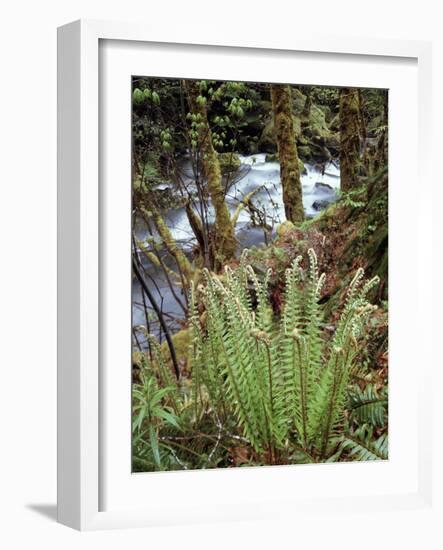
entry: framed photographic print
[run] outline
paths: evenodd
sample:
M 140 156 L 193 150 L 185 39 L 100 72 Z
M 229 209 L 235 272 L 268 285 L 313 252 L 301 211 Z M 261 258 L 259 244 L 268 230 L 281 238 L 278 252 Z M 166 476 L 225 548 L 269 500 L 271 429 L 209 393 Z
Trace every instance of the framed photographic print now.
M 430 223 L 417 187 L 425 182 L 429 112 L 430 47 L 428 43 L 299 37 L 290 41 L 225 41 L 214 36 L 210 44 L 189 41 L 184 29 L 167 38 L 139 25 L 83 21 L 59 28 L 59 444 L 59 521 L 79 530 L 242 519 L 287 518 L 296 513 L 348 512 L 358 505 L 363 512 L 397 515 L 405 508 L 433 513 L 429 383 L 432 365 L 430 335 L 420 320 L 429 315 L 429 289 L 424 268 L 432 252 L 419 244 Z

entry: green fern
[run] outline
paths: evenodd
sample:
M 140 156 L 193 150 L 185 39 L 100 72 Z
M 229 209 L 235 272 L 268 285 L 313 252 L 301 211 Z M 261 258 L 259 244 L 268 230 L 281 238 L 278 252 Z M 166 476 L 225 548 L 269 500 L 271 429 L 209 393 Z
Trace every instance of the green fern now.
M 236 270 L 227 267 L 221 278 L 205 270 L 205 284 L 191 291 L 191 322 L 193 334 L 193 378 L 196 385 L 205 385 L 213 407 L 226 415 L 231 409 L 243 433 L 257 453 L 273 464 L 292 441 L 308 456 L 325 461 L 337 450 L 337 442 L 343 433 L 343 418 L 348 399 L 348 385 L 358 348 L 358 340 L 374 307 L 367 302 L 367 294 L 379 282 L 377 277 L 363 284 L 363 270 L 358 270 L 348 289 L 346 301 L 333 338 L 329 341 L 324 338 L 322 314 L 319 299 L 326 275 L 319 275 L 316 253 L 312 249 L 308 251 L 309 265 L 307 273 L 301 268 L 302 258 L 298 256 L 286 273 L 285 303 L 281 319 L 275 319 L 268 295 L 269 271 L 262 281 L 250 266 L 246 265 L 246 255 L 242 256 L 240 267 Z M 196 309 L 197 294 L 205 309 L 205 323 L 201 322 Z
M 352 434 L 347 434 L 344 439 L 341 445 L 341 449 L 346 452 L 351 459 L 363 461 L 376 460 L 388 460 L 388 437 L 387 432 L 376 439 L 374 439 L 374 431 L 372 427 L 367 425 L 363 425 Z
M 358 425 L 369 424 L 375 427 L 385 427 L 387 421 L 388 399 L 388 389 L 386 385 L 379 393 L 373 385 L 367 385 L 363 391 L 358 385 L 349 392 L 348 410 L 350 414 L 350 418 L 356 421 Z

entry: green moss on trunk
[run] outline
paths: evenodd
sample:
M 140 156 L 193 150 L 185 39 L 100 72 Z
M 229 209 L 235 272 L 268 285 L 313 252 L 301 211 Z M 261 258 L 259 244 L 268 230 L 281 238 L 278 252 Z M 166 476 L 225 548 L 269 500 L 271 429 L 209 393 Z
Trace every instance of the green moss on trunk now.
M 185 206 L 187 217 L 192 230 L 196 238 L 201 251 L 205 250 L 205 243 L 203 226 L 201 220 L 196 213 L 193 208 L 189 201 Z
M 208 190 L 215 213 L 215 238 L 216 242 L 214 248 L 216 252 L 215 262 L 218 266 L 225 261 L 231 259 L 236 253 L 237 243 L 233 226 L 225 199 L 225 195 L 222 183 L 222 175 L 218 156 L 213 146 L 211 131 L 208 123 L 206 106 L 204 102 L 196 100 L 200 94 L 198 81 L 184 80 L 183 85 L 187 95 L 191 111 L 195 114 L 200 114 L 202 122 L 199 128 L 199 138 L 200 156 L 202 164 L 203 172 L 207 181 Z
M 358 185 L 358 175 L 360 163 L 360 103 L 358 89 L 342 88 L 340 92 L 340 155 L 341 189 L 346 192 Z
M 177 244 L 163 218 L 156 208 L 151 208 L 151 212 L 154 223 L 165 247 L 168 251 L 175 259 L 187 285 L 191 281 L 193 273 L 193 269 L 189 261 L 183 252 Z
M 273 109 L 275 134 L 277 142 L 280 165 L 280 172 L 286 219 L 294 223 L 301 223 L 304 219 L 304 213 L 302 201 L 302 191 L 298 156 L 296 144 L 292 108 L 291 88 L 286 85 L 281 85 L 273 84 L 271 87 L 271 94 Z

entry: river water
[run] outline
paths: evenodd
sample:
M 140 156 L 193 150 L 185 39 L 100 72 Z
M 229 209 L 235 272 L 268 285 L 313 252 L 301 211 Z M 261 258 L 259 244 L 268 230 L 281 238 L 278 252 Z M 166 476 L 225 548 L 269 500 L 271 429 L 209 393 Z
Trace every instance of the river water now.
M 246 195 L 258 188 L 252 199 L 254 206 L 262 215 L 267 226 L 267 231 L 251 223 L 251 217 L 247 208 L 241 211 L 236 228 L 236 233 L 239 244 L 239 250 L 253 246 L 260 246 L 265 242 L 266 234 L 269 240 L 275 232 L 275 227 L 285 219 L 281 188 L 279 162 L 267 161 L 265 152 L 249 156 L 240 156 L 241 166 L 226 196 L 231 215 Z M 304 210 L 307 218 L 315 217 L 327 204 L 336 200 L 340 185 L 340 172 L 338 167 L 331 163 L 322 170 L 308 164 L 305 165 L 306 171 L 301 177 Z M 166 320 L 172 331 L 179 330 L 183 311 L 173 294 L 162 271 L 152 265 L 146 266 L 151 278 L 147 282 L 154 296 L 165 315 Z M 165 220 L 175 239 L 185 251 L 189 251 L 196 244 L 184 208 L 176 208 L 164 213 Z M 133 283 L 133 327 L 146 324 L 141 292 L 138 283 Z M 182 168 L 186 185 L 192 190 L 193 182 L 190 164 L 185 161 Z M 158 334 L 158 323 L 153 315 L 150 328 L 151 332 Z M 137 236 L 142 239 L 145 235 L 144 227 L 138 227 Z M 176 287 L 175 291 L 179 299 L 184 302 L 184 297 L 180 295 L 180 287 Z M 144 347 L 144 337 L 138 332 L 139 343 Z M 213 221 L 213 212 L 209 211 L 209 221 Z M 169 186 L 165 183 L 163 189 Z

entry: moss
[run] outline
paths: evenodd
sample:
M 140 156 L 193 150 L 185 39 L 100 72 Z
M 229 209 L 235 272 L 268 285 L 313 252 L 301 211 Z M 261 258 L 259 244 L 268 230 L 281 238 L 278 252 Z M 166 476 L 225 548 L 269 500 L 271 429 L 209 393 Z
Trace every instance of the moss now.
M 322 231 L 327 228 L 330 223 L 335 221 L 337 218 L 338 207 L 336 203 L 332 203 L 326 208 L 313 218 L 306 220 L 303 224 L 303 229 L 307 229 L 310 227 L 314 227 L 319 230 Z
M 332 132 L 336 132 L 339 131 L 340 127 L 340 119 L 339 114 L 336 114 L 332 119 L 329 124 L 329 127 Z
M 325 114 L 318 106 L 312 104 L 309 120 L 309 124 L 312 129 L 313 133 L 319 136 L 324 137 L 329 137 L 331 133 L 326 121 Z
M 275 140 L 274 131 L 274 125 L 273 120 L 274 119 L 270 118 L 266 121 L 258 143 L 258 147 L 260 151 L 268 153 L 275 153 L 277 150 L 277 145 Z
M 292 117 L 293 126 L 293 130 L 295 138 L 298 139 L 302 135 L 302 131 L 301 122 L 300 118 L 294 115 Z
M 303 159 L 304 162 L 310 162 L 312 159 L 312 153 L 311 148 L 307 145 L 299 145 L 298 148 L 299 157 Z
M 387 169 L 382 169 L 373 177 L 366 180 L 367 198 L 364 208 L 351 209 L 342 205 L 340 201 L 326 210 L 319 216 L 312 221 L 312 225 L 318 229 L 330 238 L 333 233 L 337 244 L 340 248 L 338 253 L 334 252 L 340 259 L 337 265 L 338 275 L 343 278 L 346 274 L 346 270 L 350 270 L 355 265 L 363 266 L 368 276 L 379 275 L 381 282 L 378 291 L 378 298 L 387 298 L 388 286 L 388 176 Z
M 202 123 L 199 129 L 199 134 L 200 152 L 203 170 L 207 181 L 208 190 L 215 213 L 214 254 L 215 267 L 219 267 L 223 262 L 234 257 L 237 247 L 237 243 L 233 226 L 225 199 L 225 195 L 222 183 L 222 174 L 218 155 L 214 148 L 212 141 L 212 136 L 207 117 L 206 103 L 197 101 L 200 93 L 198 81 L 184 80 L 183 85 L 187 93 L 190 106 L 193 113 L 201 116 Z
M 286 219 L 294 223 L 302 222 L 304 218 L 304 213 L 302 201 L 302 190 L 301 186 L 299 162 L 296 143 L 294 124 L 294 118 L 292 112 L 292 101 L 291 88 L 286 85 L 271 85 L 271 97 L 273 106 L 274 124 L 280 162 L 280 176 L 282 188 Z
M 287 220 L 281 224 L 277 226 L 276 231 L 278 237 L 282 237 L 284 236 L 295 229 L 295 228 L 294 224 L 290 221 Z
M 331 133 L 326 119 L 330 112 L 330 108 L 324 105 L 320 106 L 316 105 L 312 100 L 309 94 L 303 94 L 297 87 L 292 89 L 294 117 L 296 120 L 295 128 L 296 134 L 299 138 L 303 133 L 302 125 L 308 128 L 312 135 L 323 137 L 329 137 Z
M 143 358 L 146 354 L 144 352 L 136 351 L 132 350 L 132 362 L 133 366 L 139 369 L 142 367 L 143 362 Z
M 191 334 L 189 329 L 183 329 L 178 332 L 172 336 L 172 340 L 175 350 L 178 362 L 186 361 L 190 356 L 189 351 L 189 347 L 191 344 Z M 163 342 L 161 349 L 163 355 L 166 361 L 170 361 L 170 354 L 167 342 Z
M 258 147 L 261 152 L 271 153 L 277 153 L 278 148 L 277 145 L 275 133 L 274 120 L 271 116 L 266 122 L 259 141 L 258 143 Z M 295 115 L 292 115 L 293 121 L 294 134 L 296 139 L 300 138 L 302 136 L 301 119 Z
M 192 230 L 196 238 L 201 251 L 203 251 L 205 246 L 204 232 L 203 227 L 201 220 L 195 212 L 190 202 L 188 201 L 185 207 L 186 212 L 189 223 Z
M 191 280 L 193 273 L 193 269 L 188 259 L 176 242 L 158 210 L 155 207 L 151 207 L 151 214 L 158 232 L 164 245 L 168 251 L 175 259 L 179 268 L 187 283 Z
M 319 161 L 320 162 L 328 161 L 333 157 L 337 157 L 339 153 L 339 139 L 336 132 L 337 128 L 333 131 L 329 127 L 327 117 L 332 118 L 331 109 L 327 106 L 317 106 L 310 96 L 305 94 L 299 88 L 292 88 L 292 104 L 293 110 L 292 115 L 294 132 L 300 158 L 305 162 Z M 276 138 L 273 118 L 267 118 L 259 141 L 258 150 L 272 154 L 276 153 Z
M 306 102 L 306 95 L 302 93 L 300 89 L 294 87 L 292 91 L 292 95 L 293 109 L 294 113 L 296 113 L 300 114 L 303 112 Z
M 349 191 L 358 184 L 358 175 L 360 159 L 360 101 L 357 89 L 346 88 L 342 88 L 340 92 L 340 160 L 341 182 L 341 189 L 345 191 Z
M 234 212 L 233 216 L 232 217 L 232 223 L 234 227 L 236 226 L 241 212 L 244 208 L 248 208 L 251 204 L 251 200 L 255 194 L 256 194 L 261 190 L 262 186 L 259 186 L 254 189 L 244 196 Z
M 279 161 L 278 154 L 279 153 L 267 153 L 265 159 L 266 162 L 277 162 Z
M 220 165 L 220 169 L 223 176 L 235 173 L 240 168 L 241 164 L 239 156 L 235 153 L 218 153 L 218 157 Z
M 190 360 L 191 356 L 189 349 L 191 342 L 191 331 L 187 328 L 182 330 L 171 336 L 176 355 L 177 360 L 179 363 L 183 374 L 184 369 L 189 372 L 191 368 Z M 133 370 L 140 370 L 143 366 L 144 361 L 150 362 L 150 358 L 147 351 L 139 351 L 137 350 L 132 352 L 132 358 Z M 172 364 L 170 350 L 167 342 L 164 340 L 160 347 L 161 353 L 166 364 L 170 367 L 172 373 Z M 155 368 L 158 368 L 155 361 L 154 362 Z

